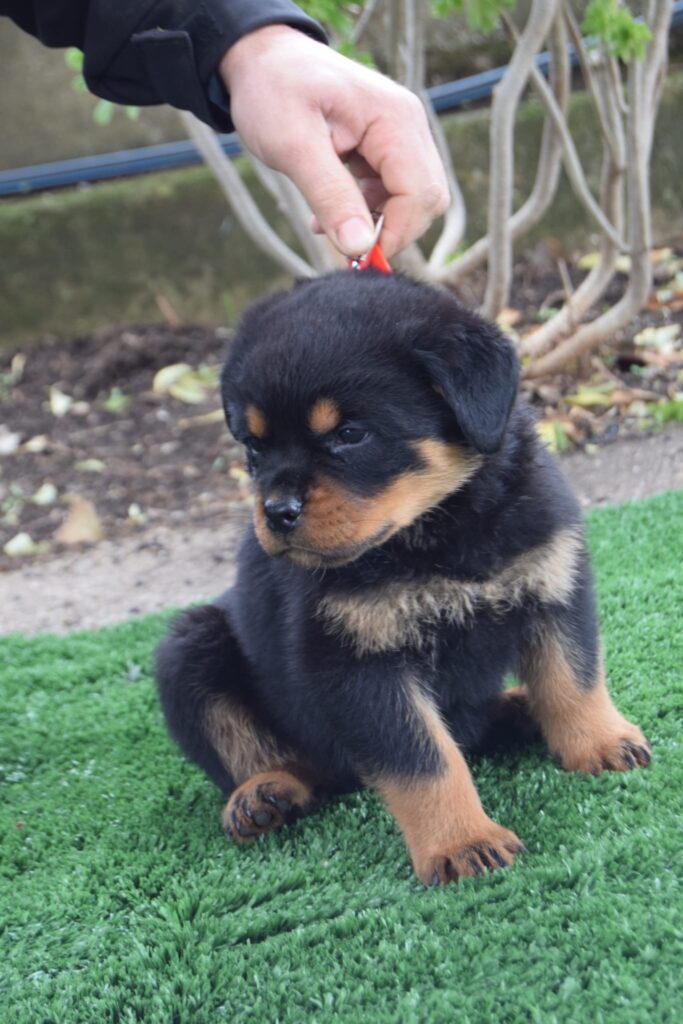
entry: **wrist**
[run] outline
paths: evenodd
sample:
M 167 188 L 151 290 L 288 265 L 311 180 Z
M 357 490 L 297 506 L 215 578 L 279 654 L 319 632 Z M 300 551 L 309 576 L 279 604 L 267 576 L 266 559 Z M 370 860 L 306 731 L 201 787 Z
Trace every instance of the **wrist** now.
M 313 40 L 299 29 L 283 24 L 270 24 L 256 29 L 246 34 L 236 41 L 226 52 L 219 65 L 219 73 L 224 82 L 229 93 L 233 91 L 233 87 L 243 68 L 249 66 L 274 49 L 286 44 L 292 38 Z

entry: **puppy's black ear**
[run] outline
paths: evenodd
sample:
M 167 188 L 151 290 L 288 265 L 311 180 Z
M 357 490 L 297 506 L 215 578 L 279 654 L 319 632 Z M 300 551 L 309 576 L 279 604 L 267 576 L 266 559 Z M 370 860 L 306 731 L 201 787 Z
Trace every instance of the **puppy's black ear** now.
M 223 409 L 226 422 L 229 431 L 235 436 L 236 421 L 237 417 L 236 413 L 237 409 L 234 380 L 234 352 L 228 356 L 221 369 L 220 376 L 220 387 Z
M 516 397 L 519 378 L 519 364 L 513 345 L 497 327 L 469 311 L 456 306 L 456 311 L 441 319 L 441 327 L 430 337 L 421 336 L 416 343 L 415 354 L 437 390 L 449 405 L 466 442 L 481 453 L 490 454 L 500 449 L 509 416 Z

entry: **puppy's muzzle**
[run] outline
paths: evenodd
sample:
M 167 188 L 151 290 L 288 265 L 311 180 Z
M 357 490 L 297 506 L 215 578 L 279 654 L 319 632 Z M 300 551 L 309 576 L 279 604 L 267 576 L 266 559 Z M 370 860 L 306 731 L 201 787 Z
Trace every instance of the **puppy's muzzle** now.
M 267 499 L 264 503 L 264 511 L 268 527 L 274 534 L 285 535 L 291 533 L 299 523 L 304 503 L 293 495 Z

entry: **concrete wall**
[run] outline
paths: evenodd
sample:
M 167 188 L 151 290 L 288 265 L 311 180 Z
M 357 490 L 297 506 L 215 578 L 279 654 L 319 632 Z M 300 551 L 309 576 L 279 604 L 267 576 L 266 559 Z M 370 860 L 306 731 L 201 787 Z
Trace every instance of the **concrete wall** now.
M 0 202 L 0 344 L 24 343 L 48 333 L 79 334 L 106 323 L 159 320 L 155 295 L 164 295 L 186 321 L 228 322 L 253 298 L 287 278 L 254 248 L 236 224 L 211 176 L 201 167 Z M 652 191 L 659 239 L 666 239 L 683 230 L 683 135 L 680 130 L 683 101 L 683 74 L 669 78 L 657 128 Z M 468 237 L 474 240 L 484 228 L 487 196 L 488 118 L 485 110 L 446 117 L 445 126 L 470 210 Z M 592 230 L 565 180 L 549 214 L 526 244 L 547 236 L 564 252 L 593 247 Z M 531 102 L 522 109 L 516 157 L 517 204 L 525 198 L 533 178 L 542 118 L 538 107 Z M 596 133 L 585 96 L 578 94 L 573 99 L 572 122 L 595 183 L 599 155 L 595 147 Z M 265 202 L 269 215 L 277 222 L 276 212 Z
M 184 138 L 185 134 L 174 111 L 167 108 L 146 108 L 137 122 L 130 121 L 123 110 L 118 110 L 109 126 L 101 127 L 93 123 L 92 112 L 97 99 L 89 94 L 74 91 L 70 84 L 76 75 L 66 66 L 63 51 L 46 49 L 36 40 L 22 32 L 6 18 L 0 18 L 0 169 L 5 169 Z

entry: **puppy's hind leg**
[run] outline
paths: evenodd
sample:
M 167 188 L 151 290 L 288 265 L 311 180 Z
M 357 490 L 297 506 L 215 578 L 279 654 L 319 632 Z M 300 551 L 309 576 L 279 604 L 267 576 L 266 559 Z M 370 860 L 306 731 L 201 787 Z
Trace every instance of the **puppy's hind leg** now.
M 214 604 L 191 608 L 174 621 L 168 635 L 156 652 L 156 676 L 161 702 L 169 731 L 187 757 L 197 763 L 226 794 L 231 794 L 223 813 L 223 826 L 230 837 L 240 841 L 249 840 L 314 810 L 319 800 L 303 758 L 281 741 L 261 719 L 251 702 L 251 671 L 224 612 Z

